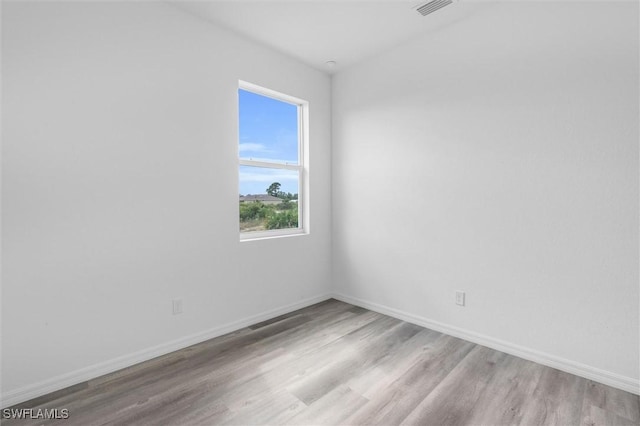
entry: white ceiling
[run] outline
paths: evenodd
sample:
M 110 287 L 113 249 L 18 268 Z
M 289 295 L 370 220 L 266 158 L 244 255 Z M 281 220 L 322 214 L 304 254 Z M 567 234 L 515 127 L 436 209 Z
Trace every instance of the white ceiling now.
M 400 0 L 373 1 L 353 0 L 316 0 L 278 1 L 272 0 L 236 1 L 173 1 L 174 5 L 187 12 L 284 53 L 327 73 L 333 73 L 391 48 L 422 33 L 435 30 L 464 18 L 477 11 L 480 4 L 471 2 L 456 2 L 424 17 L 414 9 L 430 1 Z M 325 64 L 331 59 L 338 64 L 332 69 Z

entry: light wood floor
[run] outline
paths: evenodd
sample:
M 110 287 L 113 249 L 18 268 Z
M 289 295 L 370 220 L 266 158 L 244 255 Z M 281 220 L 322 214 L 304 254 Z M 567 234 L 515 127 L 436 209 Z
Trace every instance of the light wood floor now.
M 640 402 L 638 396 L 373 312 L 334 300 L 312 306 L 22 404 L 20 408 L 68 408 L 70 419 L 56 422 L 67 425 L 115 424 L 168 425 L 338 424 L 369 425 L 500 425 L 505 424 L 538 425 L 640 425 Z M 7 425 L 43 424 L 21 420 L 2 422 Z

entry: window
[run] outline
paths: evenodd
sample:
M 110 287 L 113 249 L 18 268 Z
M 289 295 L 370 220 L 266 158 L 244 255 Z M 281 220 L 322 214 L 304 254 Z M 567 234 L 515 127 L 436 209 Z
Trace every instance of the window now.
M 247 83 L 241 82 L 238 92 L 239 112 L 239 139 L 238 143 L 239 163 L 239 227 L 241 239 L 248 239 L 304 233 L 306 228 L 304 221 L 306 160 L 304 150 L 306 138 L 305 125 L 308 108 L 308 103 L 304 101 Z

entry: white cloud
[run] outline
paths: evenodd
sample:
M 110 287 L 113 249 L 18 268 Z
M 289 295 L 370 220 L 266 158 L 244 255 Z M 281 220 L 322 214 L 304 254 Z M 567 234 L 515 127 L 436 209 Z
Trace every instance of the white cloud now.
M 249 166 L 240 165 L 239 174 L 239 190 L 241 194 L 259 194 L 266 193 L 266 189 L 272 182 L 278 182 L 282 185 L 280 189 L 284 192 L 299 193 L 299 187 L 298 172 L 290 170 Z
M 265 145 L 257 143 L 240 143 L 239 146 L 239 152 L 268 152 L 268 151 Z
M 298 172 L 289 172 L 277 170 L 271 171 L 270 169 L 269 172 L 252 172 L 240 171 L 240 183 L 260 182 L 264 182 L 271 183 L 277 181 L 281 182 L 288 181 L 298 181 Z

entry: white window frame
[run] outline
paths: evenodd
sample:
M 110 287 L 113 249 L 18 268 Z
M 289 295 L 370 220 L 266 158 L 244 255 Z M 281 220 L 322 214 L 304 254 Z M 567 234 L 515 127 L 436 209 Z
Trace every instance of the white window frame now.
M 250 158 L 241 158 L 238 150 L 238 173 L 241 166 L 248 166 L 298 171 L 298 227 L 294 228 L 247 232 L 239 232 L 241 241 L 246 241 L 309 234 L 308 185 L 308 135 L 309 103 L 304 100 L 269 89 L 244 81 L 240 80 L 238 88 L 250 92 L 297 106 L 298 114 L 298 159 L 297 164 L 259 160 L 254 160 Z M 239 135 L 235 143 L 239 143 Z M 239 212 L 236 216 L 239 222 Z M 238 115 L 240 106 L 238 105 Z

